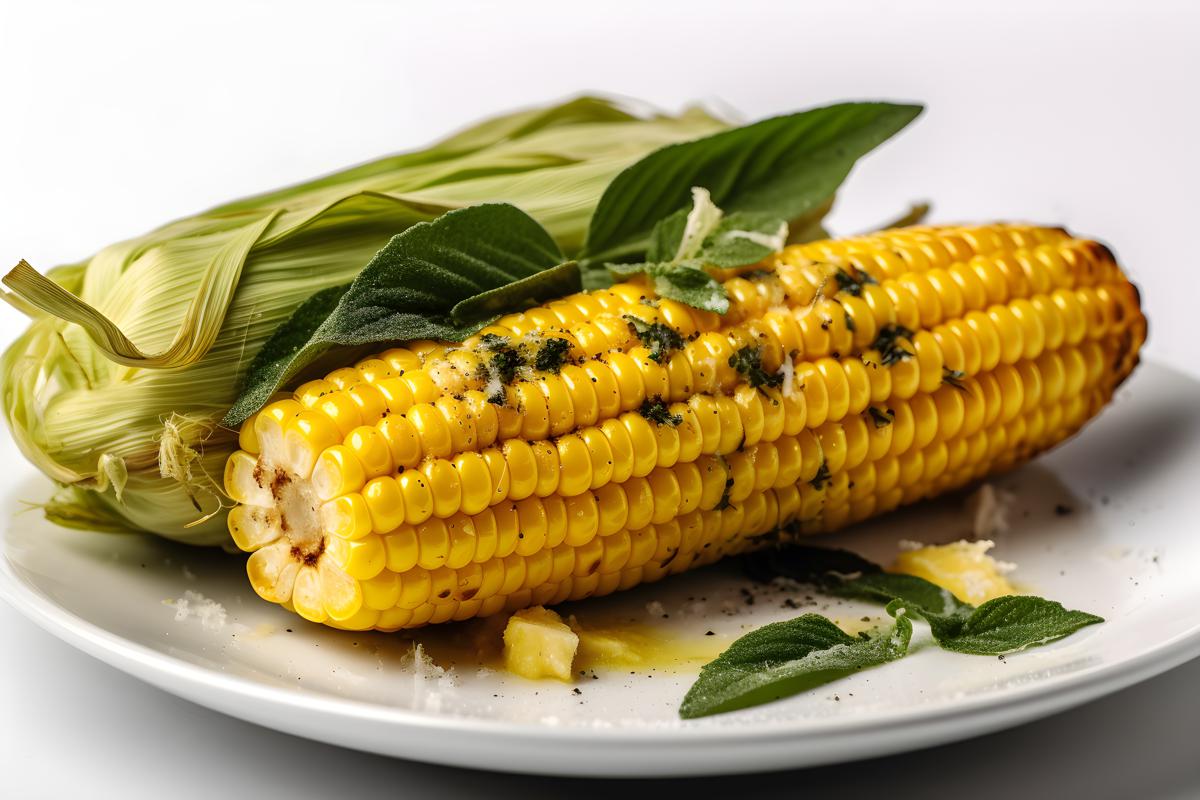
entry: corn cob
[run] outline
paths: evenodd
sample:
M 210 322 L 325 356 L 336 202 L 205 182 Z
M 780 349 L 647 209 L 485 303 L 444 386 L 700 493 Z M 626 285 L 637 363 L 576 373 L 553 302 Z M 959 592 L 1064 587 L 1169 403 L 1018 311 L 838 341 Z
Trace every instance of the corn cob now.
M 605 594 L 759 547 L 787 536 L 830 531 L 1015 465 L 1071 435 L 1101 408 L 1133 368 L 1147 329 L 1137 294 L 1104 246 L 1052 228 L 994 225 L 977 227 L 912 228 L 791 247 L 755 266 L 719 274 L 732 305 L 723 317 L 656 296 L 649 284 L 635 281 L 568 297 L 502 319 L 462 343 L 419 342 L 387 351 L 303 385 L 245 422 L 224 483 L 236 505 L 227 518 L 256 593 L 313 621 L 344 628 L 392 630 Z

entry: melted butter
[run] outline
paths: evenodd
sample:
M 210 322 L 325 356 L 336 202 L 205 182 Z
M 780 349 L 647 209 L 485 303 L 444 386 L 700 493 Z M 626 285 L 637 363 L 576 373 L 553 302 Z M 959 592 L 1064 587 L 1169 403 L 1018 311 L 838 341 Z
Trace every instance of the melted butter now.
M 569 622 L 581 640 L 573 664 L 573 673 L 620 669 L 625 670 L 653 670 L 660 673 L 698 673 L 701 666 L 714 660 L 733 640 L 723 635 L 683 634 L 665 630 L 659 626 L 618 619 L 597 619 L 593 625 L 572 616 Z M 401 636 L 420 644 L 436 665 L 468 672 L 480 669 L 504 671 L 503 632 L 509 615 L 501 614 L 493 617 L 414 630 Z
M 732 636 L 700 633 L 681 633 L 656 625 L 615 618 L 593 618 L 593 622 L 582 622 L 573 614 L 568 621 L 580 639 L 572 670 L 574 674 L 617 670 L 688 675 L 697 675 L 701 667 L 717 658 L 735 639 L 750 629 L 742 630 Z M 415 630 L 402 635 L 421 645 L 437 666 L 469 672 L 485 669 L 506 672 L 503 654 L 503 632 L 509 615 L 502 614 L 493 617 Z M 881 622 L 880 616 L 833 618 L 834 623 L 849 635 L 877 631 Z
M 575 629 L 581 640 L 575 663 L 575 671 L 584 671 L 623 668 L 642 670 L 652 669 L 658 672 L 698 673 L 700 667 L 716 658 L 729 645 L 729 639 L 722 636 L 678 636 L 667 633 L 653 626 L 635 623 L 629 623 L 592 628 L 580 626 L 576 621 Z
M 961 541 L 939 546 L 928 546 L 900 553 L 892 567 L 892 571 L 923 578 L 948 591 L 962 601 L 976 605 L 998 597 L 1018 593 L 1005 575 L 1012 565 L 1003 565 L 986 553 L 993 545 L 991 541 L 982 540 L 973 542 Z

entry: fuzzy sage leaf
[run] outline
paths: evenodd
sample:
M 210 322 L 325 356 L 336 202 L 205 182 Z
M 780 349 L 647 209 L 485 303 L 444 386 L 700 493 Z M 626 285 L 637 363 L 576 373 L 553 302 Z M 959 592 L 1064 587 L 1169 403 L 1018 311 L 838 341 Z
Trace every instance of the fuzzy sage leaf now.
M 242 392 L 222 422 L 230 427 L 238 425 L 266 403 L 273 393 L 328 352 L 338 347 L 357 347 L 424 338 L 459 341 L 488 324 L 497 315 L 580 289 L 578 268 L 565 261 L 553 239 L 537 222 L 516 207 L 506 204 L 485 204 L 448 212 L 432 222 L 418 224 L 390 239 L 349 286 L 324 290 L 305 302 L 274 333 L 252 363 Z
M 728 211 L 766 213 L 791 222 L 814 223 L 806 216 L 818 211 L 832 196 L 857 159 L 902 129 L 920 113 L 921 106 L 880 103 L 844 103 L 774 118 L 688 142 L 662 148 L 622 171 L 604 191 L 589 226 L 583 257 L 593 264 L 641 258 L 649 248 L 654 225 L 687 205 L 691 186 L 705 186 L 712 194 L 713 202 Z
M 1101 617 L 1084 612 L 1066 609 L 1060 603 L 1033 596 L 1006 596 L 987 601 L 966 615 L 959 614 L 926 616 L 938 645 L 944 649 L 956 652 L 980 655 L 1001 655 L 1052 642 L 1070 635 L 1084 627 L 1103 622 Z
M 731 268 L 753 264 L 783 248 L 788 238 L 788 226 L 785 220 L 767 214 L 737 213 L 727 216 L 713 203 L 709 191 L 702 187 L 692 187 L 692 207 L 672 214 L 655 224 L 645 263 L 606 265 L 613 275 L 624 279 L 641 273 L 651 278 L 657 295 L 723 315 L 730 307 L 725 288 L 706 271 L 706 267 Z
M 699 263 L 692 262 L 649 264 L 609 265 L 613 274 L 623 279 L 644 273 L 651 279 L 656 294 L 700 309 L 722 314 L 729 310 L 729 300 L 723 286 L 704 270 Z
M 680 716 L 689 719 L 736 710 L 780 699 L 842 678 L 861 670 L 895 660 L 907 654 L 913 626 L 902 603 L 889 604 L 887 610 L 896 620 L 888 630 L 863 638 L 848 635 L 830 620 L 817 614 L 806 614 L 791 620 L 766 625 L 739 638 L 716 659 L 703 667 L 699 677 L 687 693 L 680 707 Z
M 1059 603 L 1035 596 L 1005 596 L 988 601 L 977 607 L 959 600 L 946 590 L 920 577 L 885 572 L 877 565 L 846 550 L 798 545 L 752 556 L 751 569 L 759 576 L 779 575 L 816 586 L 825 593 L 841 597 L 884 603 L 903 601 L 913 615 L 922 617 L 928 622 L 936 642 L 944 649 L 967 654 L 1000 655 L 1056 641 L 1084 627 L 1104 621 L 1101 617 L 1084 612 L 1066 609 Z

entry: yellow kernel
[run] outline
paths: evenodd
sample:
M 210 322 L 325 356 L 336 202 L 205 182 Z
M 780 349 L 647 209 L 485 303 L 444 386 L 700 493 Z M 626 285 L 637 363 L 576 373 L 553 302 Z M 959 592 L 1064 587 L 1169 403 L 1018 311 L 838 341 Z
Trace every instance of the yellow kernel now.
M 462 484 L 458 473 L 451 462 L 443 459 L 431 459 L 422 464 L 420 471 L 424 476 L 432 498 L 434 516 L 445 518 L 459 511 L 462 505 Z
M 415 528 L 410 525 L 404 525 L 383 537 L 386 561 L 386 569 L 394 573 L 405 574 L 417 566 L 419 554 L 419 540 Z
M 364 485 L 366 477 L 361 464 L 351 450 L 343 445 L 335 445 L 324 450 L 318 459 L 312 475 L 312 485 L 320 498 L 327 501 L 339 495 L 357 491 Z
M 481 454 L 473 452 L 464 452 L 455 457 L 452 464 L 458 476 L 458 482 L 461 488 L 461 511 L 466 514 L 478 514 L 488 507 L 492 499 L 492 476 L 488 464 Z
M 407 523 L 411 525 L 421 524 L 432 515 L 434 508 L 434 499 L 432 494 L 423 474 L 418 471 L 410 470 L 399 474 L 396 479 L 404 499 L 404 505 Z
M 386 555 L 382 541 L 379 536 L 373 534 L 358 540 L 349 540 L 334 538 L 327 540 L 326 551 L 346 574 L 360 581 L 376 577 L 386 566 Z

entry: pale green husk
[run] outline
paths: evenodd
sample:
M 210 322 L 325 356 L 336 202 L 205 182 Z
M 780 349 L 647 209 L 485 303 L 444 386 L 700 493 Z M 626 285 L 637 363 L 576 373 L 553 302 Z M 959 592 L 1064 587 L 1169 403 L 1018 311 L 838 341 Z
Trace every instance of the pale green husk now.
M 422 151 L 389 157 L 300 185 L 231 203 L 107 248 L 85 263 L 50 270 L 53 286 L 25 264 L 5 277 L 9 302 L 35 317 L 29 329 L 6 352 L 2 361 L 3 407 L 10 429 L 24 454 L 62 487 L 43 508 L 56 523 L 94 530 L 140 530 L 199 545 L 227 542 L 223 509 L 231 505 L 220 488 L 224 462 L 236 445 L 236 433 L 217 424 L 237 395 L 245 368 L 268 336 L 300 303 L 319 289 L 349 282 L 393 234 L 452 209 L 488 201 L 512 202 L 544 224 L 568 255 L 579 250 L 592 211 L 604 188 L 620 170 L 663 145 L 708 135 L 727 124 L 696 108 L 677 116 L 639 117 L 606 100 L 582 98 L 556 106 L 491 119 Z

